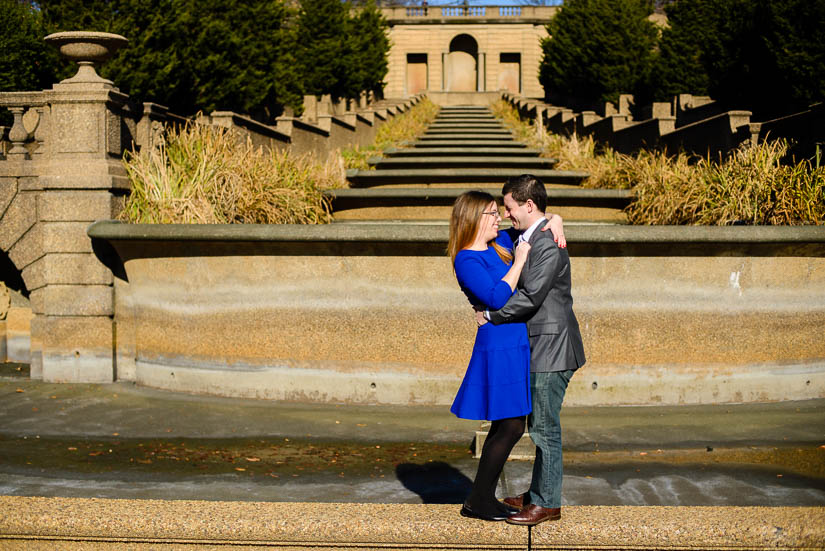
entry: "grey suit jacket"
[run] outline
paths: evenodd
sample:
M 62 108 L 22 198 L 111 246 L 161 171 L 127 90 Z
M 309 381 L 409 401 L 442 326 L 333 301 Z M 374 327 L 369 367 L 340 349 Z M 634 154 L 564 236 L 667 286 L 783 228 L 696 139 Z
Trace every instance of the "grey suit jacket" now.
M 517 291 L 500 310 L 490 311 L 490 321 L 496 325 L 511 322 L 526 322 L 528 330 L 531 352 L 531 372 L 561 371 L 580 368 L 586 362 L 579 326 L 572 307 L 570 264 L 567 251 L 558 247 L 550 231 L 544 232 L 537 228 L 529 239 L 531 248 L 517 286 Z

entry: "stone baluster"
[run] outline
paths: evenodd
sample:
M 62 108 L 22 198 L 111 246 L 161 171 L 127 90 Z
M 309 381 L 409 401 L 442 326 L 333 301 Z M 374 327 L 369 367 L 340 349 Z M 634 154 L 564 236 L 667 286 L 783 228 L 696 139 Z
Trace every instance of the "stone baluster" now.
M 24 145 L 29 135 L 24 126 L 23 121 L 23 115 L 25 108 L 20 106 L 7 107 L 13 116 L 13 124 L 9 132 L 9 139 L 12 145 L 8 153 L 9 160 L 15 159 L 19 160 L 24 159 L 29 155 Z
M 48 107 L 45 105 L 39 105 L 34 108 L 37 114 L 37 124 L 34 130 L 34 138 L 36 145 L 36 147 L 33 153 L 33 157 L 35 160 L 42 159 L 46 151 L 46 145 L 48 130 Z

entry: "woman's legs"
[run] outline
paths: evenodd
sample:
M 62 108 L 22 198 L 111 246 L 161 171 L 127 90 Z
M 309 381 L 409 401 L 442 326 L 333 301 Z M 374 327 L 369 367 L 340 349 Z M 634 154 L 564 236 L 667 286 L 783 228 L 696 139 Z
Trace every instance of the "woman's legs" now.
M 475 512 L 488 515 L 499 514 L 504 510 L 504 506 L 495 498 L 495 491 L 498 480 L 504 465 L 512 449 L 524 433 L 525 423 L 523 416 L 493 421 L 487 437 L 483 446 L 477 472 L 471 492 L 466 501 L 467 505 Z

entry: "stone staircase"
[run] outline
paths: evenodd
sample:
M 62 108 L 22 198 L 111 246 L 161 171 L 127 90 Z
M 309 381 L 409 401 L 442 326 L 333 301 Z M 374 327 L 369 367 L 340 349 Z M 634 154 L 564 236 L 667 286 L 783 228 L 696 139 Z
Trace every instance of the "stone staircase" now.
M 548 187 L 551 211 L 562 215 L 568 223 L 625 223 L 622 210 L 630 200 L 630 192 L 619 190 L 594 190 L 581 188 L 580 184 L 587 176 L 586 172 L 555 170 L 556 159 L 539 156 L 541 152 L 515 140 L 510 130 L 494 117 L 488 108 L 473 106 L 443 107 L 424 134 L 406 147 L 386 150 L 383 157 L 370 159 L 370 170 L 350 170 L 346 173 L 350 188 L 329 191 L 335 221 L 378 223 L 399 221 L 446 225 L 453 202 L 457 196 L 469 189 L 482 189 L 499 198 L 501 187 L 508 177 L 529 173 L 541 178 Z

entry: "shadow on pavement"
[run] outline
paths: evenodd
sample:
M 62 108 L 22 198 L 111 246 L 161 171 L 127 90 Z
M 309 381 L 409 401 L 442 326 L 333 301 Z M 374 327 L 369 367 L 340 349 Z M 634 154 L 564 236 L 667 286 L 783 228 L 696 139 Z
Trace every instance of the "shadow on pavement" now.
M 463 502 L 470 491 L 472 484 L 472 480 L 454 467 L 444 462 L 428 462 L 423 464 L 407 463 L 399 464 L 396 468 L 396 476 L 405 488 L 419 495 L 423 503 L 440 504 L 459 504 Z

